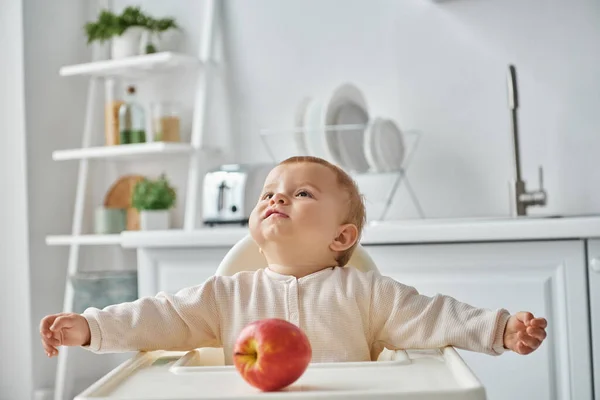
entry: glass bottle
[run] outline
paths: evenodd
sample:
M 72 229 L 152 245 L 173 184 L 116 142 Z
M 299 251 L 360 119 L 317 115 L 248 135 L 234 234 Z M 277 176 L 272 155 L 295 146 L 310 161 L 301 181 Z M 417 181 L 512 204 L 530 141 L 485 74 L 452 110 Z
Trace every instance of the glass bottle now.
M 119 119 L 119 110 L 123 102 L 121 99 L 117 99 L 113 97 L 114 84 L 114 80 L 109 79 L 106 81 L 107 87 L 107 96 L 105 104 L 104 122 L 105 134 L 105 145 L 109 146 L 114 145 L 118 145 L 120 140 Z
M 120 144 L 142 143 L 146 142 L 145 123 L 145 115 L 143 107 L 137 102 L 135 87 L 133 86 L 128 86 L 124 100 L 124 104 L 121 105 L 119 109 L 119 118 Z

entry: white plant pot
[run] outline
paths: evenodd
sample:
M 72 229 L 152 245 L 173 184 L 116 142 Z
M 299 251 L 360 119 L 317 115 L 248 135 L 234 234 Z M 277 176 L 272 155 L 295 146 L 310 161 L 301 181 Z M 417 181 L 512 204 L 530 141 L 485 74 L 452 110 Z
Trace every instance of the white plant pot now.
M 165 230 L 169 229 L 170 225 L 170 217 L 169 210 L 142 210 L 140 213 L 140 230 Z
M 141 35 L 140 44 L 140 52 L 143 54 L 147 54 L 147 46 L 148 44 L 152 44 L 156 47 L 156 52 L 159 52 L 160 44 L 160 37 L 157 35 L 147 30 Z
M 111 59 L 111 41 L 101 42 L 96 42 L 92 43 L 92 50 L 93 60 L 98 61 L 103 60 L 107 60 Z
M 144 28 L 138 27 L 130 27 L 122 35 L 111 39 L 111 53 L 112 59 L 119 59 L 138 55 L 142 53 L 140 50 L 141 42 L 141 38 L 145 30 Z

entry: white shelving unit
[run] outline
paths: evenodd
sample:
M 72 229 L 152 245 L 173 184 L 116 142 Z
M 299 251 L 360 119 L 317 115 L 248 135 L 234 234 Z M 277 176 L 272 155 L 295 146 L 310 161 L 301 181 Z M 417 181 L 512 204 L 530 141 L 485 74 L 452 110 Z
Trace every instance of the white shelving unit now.
M 131 161 L 133 159 L 145 158 L 154 156 L 191 154 L 195 149 L 191 144 L 183 143 L 153 142 L 148 143 L 131 144 L 111 146 L 91 147 L 85 148 L 55 151 L 52 156 L 54 161 L 93 159 L 102 159 Z
M 121 234 L 108 234 L 104 235 L 90 234 L 88 235 L 57 235 L 47 236 L 46 241 L 47 245 L 59 246 L 72 245 L 116 245 L 121 244 Z
M 84 76 L 110 78 L 110 77 L 123 78 L 138 78 L 149 75 L 154 75 L 160 73 L 170 73 L 174 68 L 189 67 L 200 67 L 202 64 L 198 57 L 193 57 L 188 55 L 170 52 L 161 52 L 152 54 L 135 56 L 124 59 L 99 61 L 62 67 L 59 72 L 61 76 Z
M 184 156 L 189 158 L 184 217 L 184 230 L 191 230 L 195 229 L 200 165 L 200 158 L 207 149 L 204 143 L 204 134 L 206 117 L 207 99 L 210 94 L 212 73 L 214 67 L 213 56 L 214 40 L 219 11 L 217 7 L 219 2 L 215 0 L 207 0 L 205 4 L 201 49 L 198 56 L 194 56 L 172 52 L 163 52 L 115 60 L 104 60 L 62 67 L 59 72 L 64 77 L 86 77 L 89 81 L 84 128 L 81 148 L 56 151 L 51 155 L 55 161 L 77 160 L 79 164 L 71 234 L 46 236 L 47 245 L 69 246 L 68 270 L 65 285 L 63 312 L 72 312 L 74 293 L 70 278 L 79 272 L 79 250 L 81 246 L 121 245 L 121 234 L 107 235 L 83 234 L 82 229 L 90 161 L 108 160 L 110 161 L 150 159 L 165 156 Z M 200 73 L 197 81 L 190 143 L 179 143 L 157 142 L 111 146 L 91 147 L 92 129 L 94 125 L 93 116 L 98 106 L 96 99 L 99 83 L 103 80 L 107 87 L 113 87 L 112 82 L 117 79 L 132 79 L 140 80 L 160 74 L 169 74 L 179 70 L 193 68 Z M 66 400 L 68 389 L 72 387 L 72 378 L 67 373 L 67 364 L 69 356 L 69 347 L 63 347 L 59 353 L 54 395 L 54 400 Z

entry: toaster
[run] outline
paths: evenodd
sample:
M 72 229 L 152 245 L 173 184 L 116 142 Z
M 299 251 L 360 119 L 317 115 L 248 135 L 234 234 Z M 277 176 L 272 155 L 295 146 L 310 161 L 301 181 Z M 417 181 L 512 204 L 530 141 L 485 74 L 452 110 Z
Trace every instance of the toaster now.
M 211 226 L 218 224 L 239 224 L 244 225 L 248 223 L 250 214 L 258 201 L 266 177 L 275 164 L 259 163 L 261 164 L 232 164 L 222 165 L 217 168 L 206 173 L 203 182 L 202 206 L 203 210 L 203 224 Z

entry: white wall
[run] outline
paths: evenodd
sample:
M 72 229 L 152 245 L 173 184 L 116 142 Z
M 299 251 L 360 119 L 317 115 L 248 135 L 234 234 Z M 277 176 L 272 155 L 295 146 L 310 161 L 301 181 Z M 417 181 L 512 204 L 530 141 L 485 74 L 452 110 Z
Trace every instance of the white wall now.
M 594 166 L 600 142 L 597 131 L 600 124 L 600 82 L 597 78 L 600 7 L 596 1 L 529 0 L 447 1 L 292 1 L 261 0 L 252 2 L 226 1 L 229 51 L 235 70 L 239 123 L 242 127 L 240 145 L 243 159 L 256 159 L 256 154 L 266 154 L 256 139 L 257 130 L 266 127 L 290 127 L 298 103 L 305 95 L 326 97 L 332 88 L 343 81 L 353 81 L 365 91 L 372 115 L 387 115 L 396 119 L 400 126 L 423 131 L 423 138 L 409 173 L 411 180 L 428 216 L 446 217 L 508 214 L 507 180 L 511 179 L 512 151 L 505 79 L 507 64 L 514 63 L 518 69 L 521 101 L 520 118 L 523 171 L 524 178 L 532 188 L 537 186 L 537 165 L 543 164 L 550 203 L 544 212 L 600 212 L 600 169 Z M 414 216 L 410 208 L 404 213 L 397 211 L 389 216 Z M 397 200 L 407 200 L 402 193 Z
M 32 326 L 30 316 L 29 255 L 27 205 L 28 207 L 24 93 L 23 53 L 22 49 L 23 33 L 22 2 L 14 0 L 1 0 L 0 5 L 0 53 L 2 57 L 0 64 L 0 120 L 3 126 L 3 133 L 0 137 L 0 179 L 5 186 L 0 202 L 0 260 L 0 281 L 2 285 L 0 292 L 0 304 L 2 312 L 2 326 L 0 334 L 0 399 L 30 399 L 32 387 L 32 362 L 30 340 L 32 333 Z

